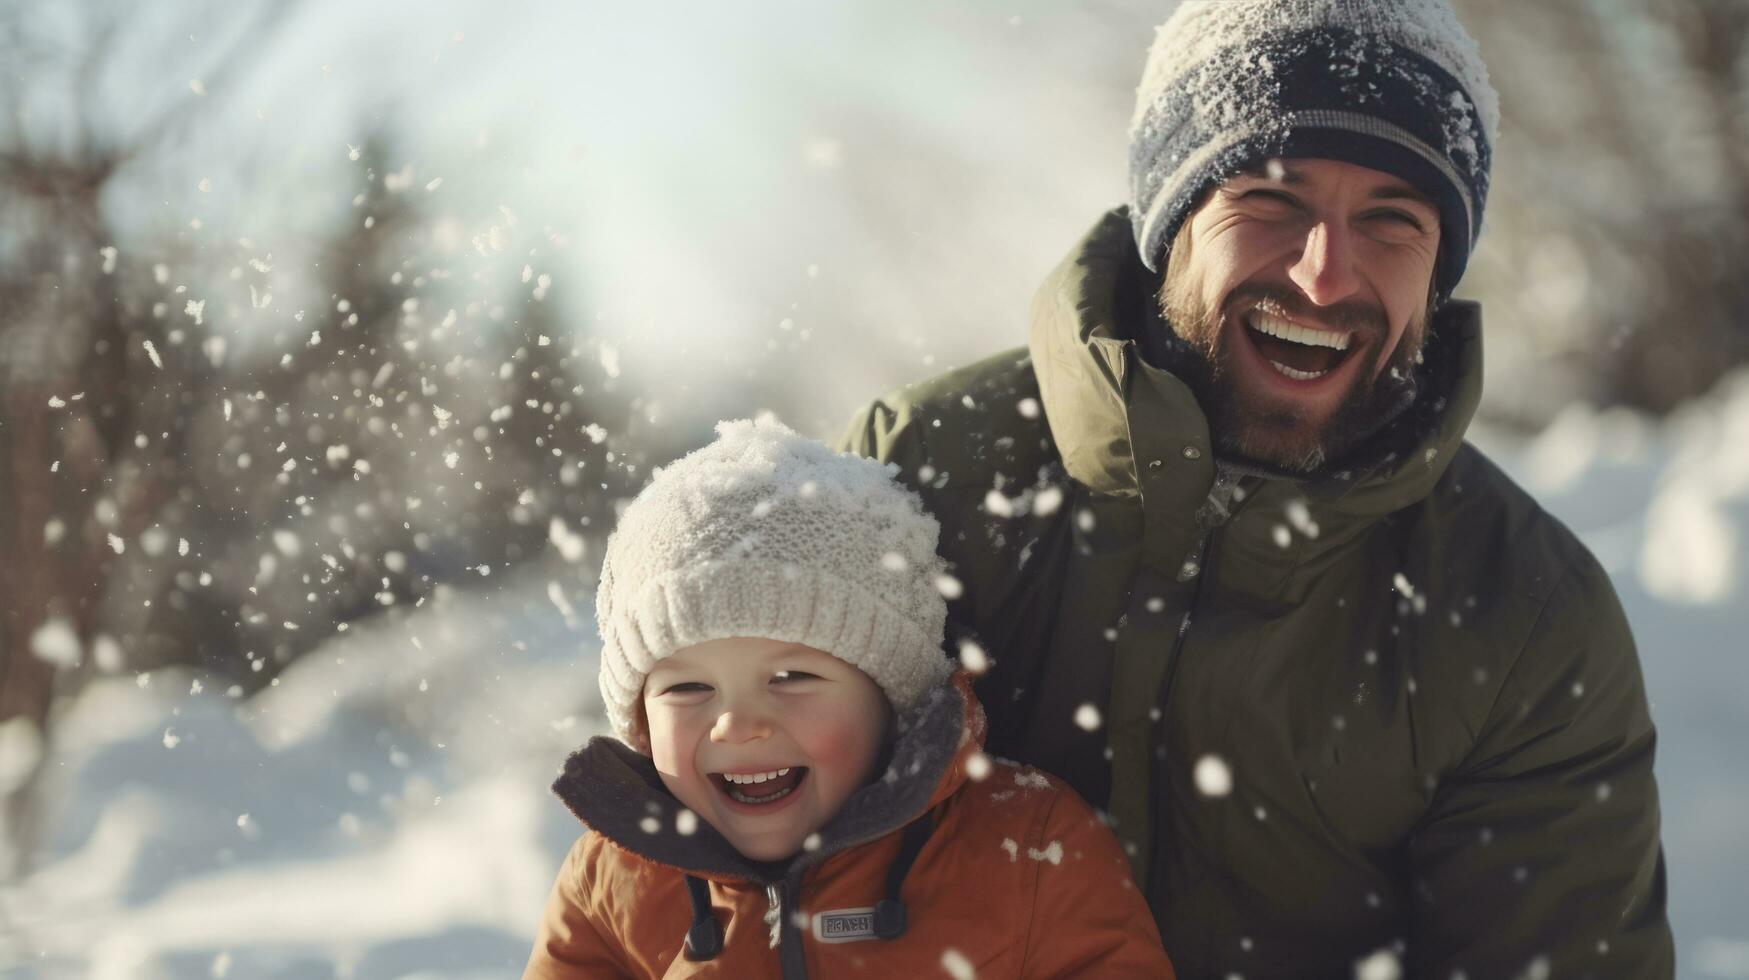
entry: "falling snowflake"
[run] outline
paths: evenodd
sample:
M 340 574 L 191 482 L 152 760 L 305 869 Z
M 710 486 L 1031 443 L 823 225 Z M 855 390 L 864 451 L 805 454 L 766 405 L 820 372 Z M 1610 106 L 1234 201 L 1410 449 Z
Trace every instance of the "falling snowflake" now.
M 78 666 L 82 658 L 81 645 L 72 623 L 66 618 L 57 616 L 49 619 L 33 632 L 29 641 L 30 650 L 36 658 L 61 669 L 70 669 Z
M 1084 731 L 1092 732 L 1098 730 L 1102 723 L 1102 717 L 1098 708 L 1090 703 L 1084 703 L 1076 709 L 1074 716 L 1074 723 Z
M 961 642 L 959 649 L 959 659 L 964 668 L 975 676 L 980 676 L 987 672 L 991 663 L 989 656 L 983 648 L 976 642 L 968 639 Z
M 1060 488 L 1053 486 L 1040 489 L 1033 500 L 1032 510 L 1034 514 L 1041 517 L 1048 516 L 1056 512 L 1060 508 L 1064 498 L 1064 494 Z
M 1197 760 L 1193 772 L 1194 781 L 1199 792 L 1206 796 L 1214 798 L 1225 797 L 1231 793 L 1233 786 L 1233 779 L 1231 771 L 1226 762 L 1215 754 L 1206 754 Z
M 943 953 L 941 960 L 942 967 L 953 980 L 976 980 L 976 971 L 970 960 L 956 949 L 948 948 Z
M 549 541 L 567 563 L 575 563 L 583 560 L 585 549 L 585 541 L 583 536 L 570 530 L 563 518 L 555 516 L 551 520 L 549 526 Z
M 1396 954 L 1389 950 L 1381 949 L 1355 964 L 1354 976 L 1355 980 L 1399 980 L 1402 976 L 1402 965 Z
M 975 782 L 981 782 L 990 775 L 993 765 L 988 755 L 980 751 L 974 751 L 966 758 L 965 771 L 968 778 Z
M 934 584 L 937 591 L 943 598 L 950 601 L 959 599 L 963 595 L 964 589 L 961 581 L 949 574 L 943 573 L 934 577 Z
M 1296 499 L 1289 502 L 1285 508 L 1285 513 L 1292 528 L 1308 538 L 1317 538 L 1320 530 L 1318 524 L 1312 520 L 1307 502 L 1302 499 Z
M 987 493 L 984 502 L 984 507 L 991 515 L 1002 518 L 1008 518 L 1014 515 L 1014 503 L 999 490 L 993 489 Z

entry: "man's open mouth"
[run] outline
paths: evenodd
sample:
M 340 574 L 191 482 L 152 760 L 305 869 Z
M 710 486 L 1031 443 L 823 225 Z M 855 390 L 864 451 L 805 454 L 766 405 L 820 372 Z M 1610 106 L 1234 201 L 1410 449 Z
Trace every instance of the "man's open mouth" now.
M 1342 364 L 1355 349 L 1353 333 L 1310 328 L 1254 308 L 1242 317 L 1246 335 L 1266 361 L 1282 376 L 1297 381 L 1312 381 L 1326 376 Z
M 772 803 L 789 795 L 801 784 L 808 771 L 806 767 L 792 767 L 756 773 L 712 773 L 712 782 L 726 795 L 736 802 L 755 805 Z

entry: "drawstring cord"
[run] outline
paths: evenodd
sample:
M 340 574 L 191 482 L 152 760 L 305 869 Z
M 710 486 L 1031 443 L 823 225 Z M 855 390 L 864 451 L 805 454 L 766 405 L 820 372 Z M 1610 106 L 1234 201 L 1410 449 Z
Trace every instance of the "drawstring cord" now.
M 932 817 L 927 814 L 903 828 L 900 852 L 888 869 L 885 884 L 885 897 L 876 904 L 874 912 L 874 933 L 881 940 L 893 940 L 903 935 L 907 927 L 907 912 L 901 898 L 902 884 L 934 830 Z M 692 922 L 685 935 L 684 956 L 688 961 L 699 962 L 713 960 L 723 949 L 723 933 L 712 911 L 708 882 L 689 873 L 685 878 L 692 909 Z
M 928 813 L 905 827 L 899 854 L 888 870 L 886 882 L 886 897 L 876 904 L 874 914 L 874 931 L 877 937 L 884 940 L 896 939 L 904 933 L 907 925 L 907 913 L 900 896 L 904 880 L 933 831 L 933 819 Z
M 687 960 L 697 962 L 713 960 L 723 949 L 722 932 L 712 912 L 708 885 L 703 879 L 687 874 L 685 878 L 693 912 L 693 921 L 686 934 L 684 944 L 684 955 Z

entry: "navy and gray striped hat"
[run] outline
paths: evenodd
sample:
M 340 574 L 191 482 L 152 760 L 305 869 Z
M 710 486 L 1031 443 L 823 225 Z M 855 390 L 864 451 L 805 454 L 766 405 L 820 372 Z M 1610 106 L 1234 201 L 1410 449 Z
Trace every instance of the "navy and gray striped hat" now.
M 1456 287 L 1479 233 L 1498 123 L 1498 102 L 1476 45 L 1444 0 L 1186 0 L 1160 28 L 1149 55 L 1130 132 L 1131 216 L 1141 258 L 1156 273 L 1175 234 L 1205 192 L 1234 174 L 1272 158 L 1330 158 L 1397 175 L 1431 198 L 1441 209 L 1442 236 L 1435 288 L 1442 300 Z

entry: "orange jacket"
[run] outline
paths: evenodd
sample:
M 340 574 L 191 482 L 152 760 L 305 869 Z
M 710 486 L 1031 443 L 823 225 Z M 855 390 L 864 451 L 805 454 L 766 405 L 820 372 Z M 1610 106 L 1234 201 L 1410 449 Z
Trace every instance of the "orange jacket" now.
M 613 739 L 597 738 L 570 759 L 554 790 L 590 829 L 574 845 L 559 871 L 524 978 L 805 978 L 809 977 L 1172 978 L 1150 910 L 1132 881 L 1127 859 L 1099 817 L 1064 783 L 1035 770 L 983 757 L 984 716 L 963 673 L 936 694 L 896 740 L 887 776 L 858 791 L 820 835 L 820 847 L 774 865 L 748 862 L 703 821 L 692 821 L 662 786 L 649 761 Z M 720 939 L 720 949 L 710 959 L 688 959 L 689 930 L 703 948 Z M 891 939 L 873 935 L 900 919 L 904 930 Z M 881 903 L 895 894 L 904 912 Z

